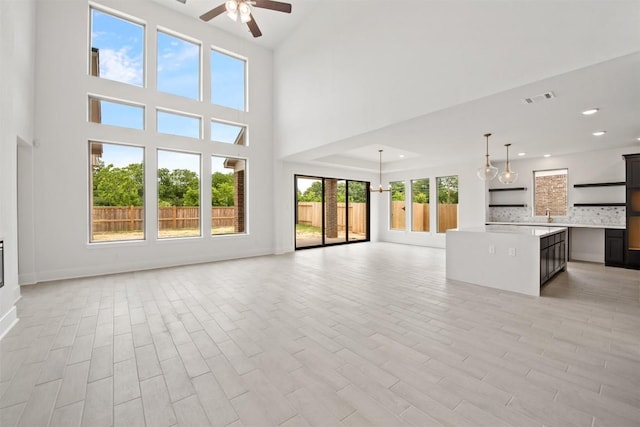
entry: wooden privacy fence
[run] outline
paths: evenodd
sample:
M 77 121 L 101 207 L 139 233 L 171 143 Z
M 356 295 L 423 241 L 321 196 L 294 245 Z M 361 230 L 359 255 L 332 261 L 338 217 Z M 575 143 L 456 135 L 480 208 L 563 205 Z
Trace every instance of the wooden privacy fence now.
M 297 223 L 317 227 L 322 227 L 322 202 L 298 202 L 298 214 Z M 367 219 L 366 203 L 349 203 L 349 232 L 366 234 L 366 217 Z M 346 225 L 346 218 L 345 213 L 346 207 L 346 203 L 340 201 L 337 208 L 338 230 L 344 232 Z
M 438 210 L 438 228 L 437 232 L 445 232 L 447 229 L 458 228 L 458 204 L 438 204 L 437 208 Z M 424 231 L 429 230 L 430 212 L 430 204 L 413 203 L 412 226 L 412 231 Z M 391 229 L 396 229 L 402 230 L 406 229 L 405 222 L 406 215 L 404 210 L 405 206 L 405 201 L 392 201 Z
M 128 232 L 142 230 L 144 216 L 143 207 L 135 206 L 122 206 L 110 207 L 93 207 L 92 212 L 93 233 Z M 200 227 L 199 207 L 171 206 L 173 207 L 159 207 L 158 212 L 159 229 L 191 229 Z M 235 207 L 211 207 L 212 227 L 234 227 Z

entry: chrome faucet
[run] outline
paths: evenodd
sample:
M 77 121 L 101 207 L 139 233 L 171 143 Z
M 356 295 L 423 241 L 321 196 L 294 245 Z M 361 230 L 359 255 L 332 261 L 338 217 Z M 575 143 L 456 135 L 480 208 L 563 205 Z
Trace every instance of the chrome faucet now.
M 549 208 L 546 208 L 545 214 L 547 218 L 547 222 L 550 223 L 554 220 L 553 219 L 551 216 L 551 212 Z

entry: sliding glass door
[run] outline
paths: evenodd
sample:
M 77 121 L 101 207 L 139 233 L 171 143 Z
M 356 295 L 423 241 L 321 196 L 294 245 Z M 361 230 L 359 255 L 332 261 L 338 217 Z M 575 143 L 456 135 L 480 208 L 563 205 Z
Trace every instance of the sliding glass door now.
M 341 179 L 304 176 L 295 175 L 295 204 L 296 208 L 295 217 L 295 245 L 296 249 L 369 240 L 369 200 L 368 183 Z

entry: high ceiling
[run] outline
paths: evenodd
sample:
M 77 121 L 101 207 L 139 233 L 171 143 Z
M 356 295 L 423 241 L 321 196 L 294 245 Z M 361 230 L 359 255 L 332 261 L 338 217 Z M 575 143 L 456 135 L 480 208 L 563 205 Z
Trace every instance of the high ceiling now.
M 252 13 L 263 35 L 258 38 L 253 38 L 246 25 L 239 22 L 234 22 L 223 14 L 211 20 L 208 24 L 234 35 L 270 49 L 276 48 L 318 5 L 321 0 L 281 0 L 292 4 L 292 14 L 277 12 L 265 9 L 253 8 Z M 227 0 L 186 0 L 184 4 L 179 0 L 153 0 L 180 13 L 197 18 L 204 13 L 225 2 Z
M 384 172 L 483 159 L 485 132 L 492 132 L 490 151 L 494 160 L 505 159 L 505 143 L 512 143 L 511 158 L 519 152 L 526 152 L 526 159 L 546 154 L 557 155 L 632 145 L 640 149 L 640 33 L 637 19 L 633 37 L 627 37 L 628 28 L 613 34 L 616 27 L 634 21 L 625 15 L 640 17 L 640 2 L 636 0 L 607 1 L 541 0 L 452 0 L 448 3 L 429 0 L 396 0 L 406 11 L 394 15 L 383 7 L 395 7 L 377 0 L 290 0 L 294 8 L 291 15 L 260 9 L 253 10 L 264 36 L 254 40 L 245 26 L 221 15 L 207 24 L 275 51 L 277 60 L 287 59 L 287 55 L 311 49 L 310 62 L 322 58 L 321 67 L 334 62 L 330 45 L 351 52 L 362 63 L 376 62 L 370 58 L 380 55 L 398 59 L 398 54 L 390 54 L 406 34 L 410 37 L 404 47 L 407 57 L 420 50 L 430 61 L 413 61 L 417 68 L 407 73 L 380 79 L 381 93 L 387 90 L 394 96 L 397 79 L 411 78 L 419 91 L 426 85 L 414 76 L 425 74 L 425 81 L 448 91 L 435 91 L 436 100 L 421 94 L 405 103 L 417 107 L 398 115 L 383 101 L 371 109 L 371 119 L 364 123 L 355 116 L 353 126 L 338 122 L 345 119 L 338 104 L 334 110 L 305 111 L 294 123 L 301 127 L 290 134 L 294 147 L 304 134 L 319 141 L 281 155 L 287 160 L 377 171 L 378 149 L 384 149 Z M 492 20 L 494 28 L 501 21 L 490 13 L 497 8 L 516 10 L 504 28 L 496 28 L 490 36 L 491 46 L 481 39 L 475 43 L 478 32 L 462 36 L 464 45 L 455 40 L 459 35 L 441 33 L 462 23 L 469 29 L 474 21 Z M 356 86 L 364 71 L 373 73 L 380 72 L 355 62 L 351 70 L 329 70 L 342 75 L 322 81 L 328 71 L 315 69 L 313 64 L 298 85 L 333 85 L 351 78 Z M 164 5 L 194 18 L 220 4 L 222 0 L 154 0 Z M 467 57 L 479 65 L 485 52 L 503 60 L 480 69 L 469 66 L 467 92 L 459 89 L 459 80 L 449 79 L 449 67 L 458 74 Z M 433 10 L 447 12 L 453 3 L 451 26 L 434 15 Z M 524 99 L 553 91 L 554 98 L 527 104 Z M 593 107 L 601 109 L 596 115 L 584 116 L 580 112 Z M 366 8 L 366 24 L 357 21 L 360 8 Z M 532 44 L 519 46 L 520 41 L 509 40 L 511 33 Z M 440 24 L 437 40 L 428 31 Z M 351 109 L 362 109 L 362 105 L 345 100 Z M 596 137 L 591 133 L 606 129 L 606 135 Z M 449 46 L 463 59 L 453 59 Z M 335 89 L 337 98 L 347 91 Z M 296 70 L 305 64 L 301 62 L 290 68 Z M 589 38 L 591 29 L 600 33 Z M 427 78 L 430 73 L 439 77 L 435 80 Z M 408 15 L 413 9 L 420 18 Z M 296 95 L 292 83 L 287 89 Z M 424 19 L 424 28 L 415 28 Z M 468 80 L 481 89 L 475 91 Z M 527 15 L 531 8 L 537 15 Z M 324 132 L 330 126 L 335 132 Z

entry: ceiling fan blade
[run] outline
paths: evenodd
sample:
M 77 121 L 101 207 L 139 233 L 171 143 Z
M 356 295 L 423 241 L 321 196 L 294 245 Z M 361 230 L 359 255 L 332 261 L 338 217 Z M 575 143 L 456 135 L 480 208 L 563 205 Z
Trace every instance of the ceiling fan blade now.
M 263 8 L 277 11 L 287 13 L 291 13 L 292 9 L 291 4 L 287 3 L 270 0 L 253 0 L 252 5 L 258 8 Z
M 247 25 L 254 38 L 260 37 L 262 34 L 252 14 L 251 15 L 251 20 L 247 22 Z
M 200 19 L 206 22 L 207 22 L 226 11 L 225 5 L 224 3 L 205 13 L 200 16 Z

